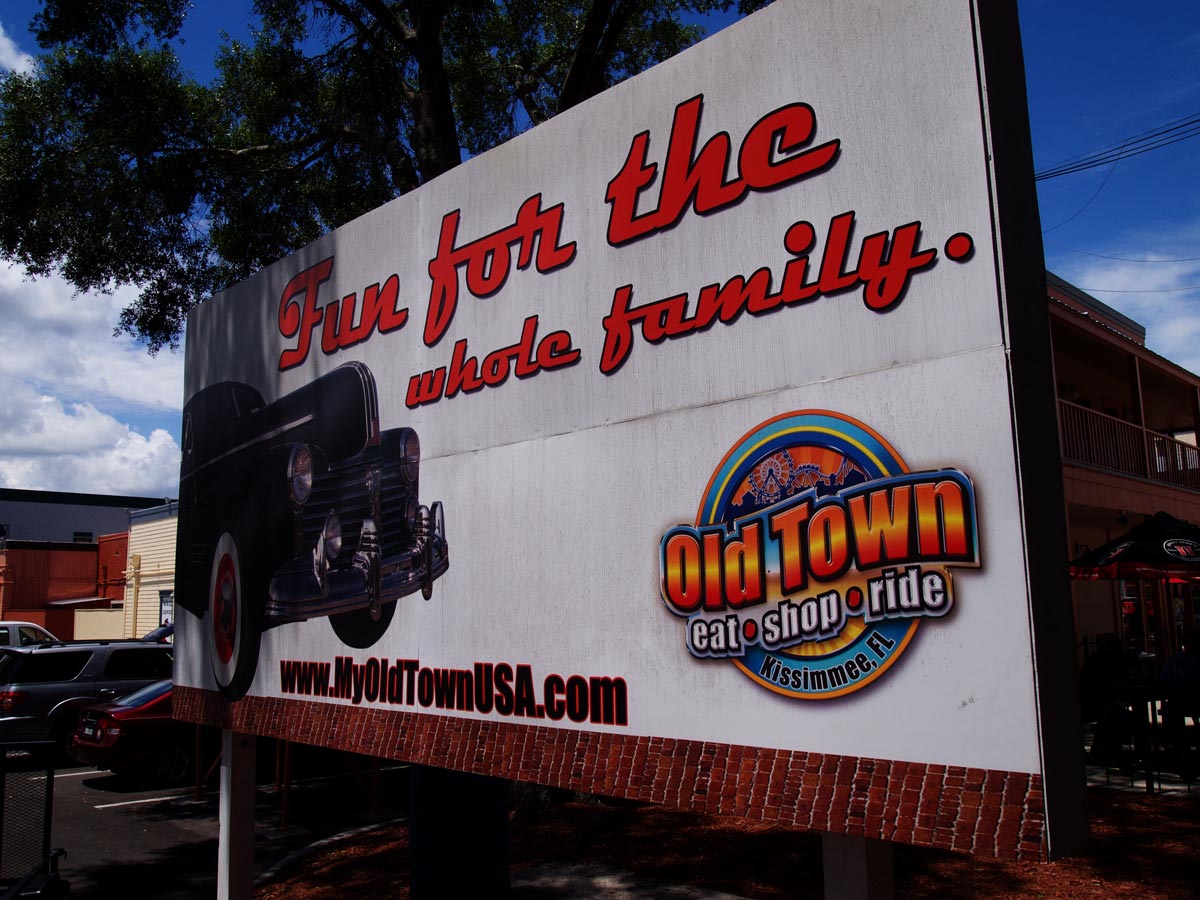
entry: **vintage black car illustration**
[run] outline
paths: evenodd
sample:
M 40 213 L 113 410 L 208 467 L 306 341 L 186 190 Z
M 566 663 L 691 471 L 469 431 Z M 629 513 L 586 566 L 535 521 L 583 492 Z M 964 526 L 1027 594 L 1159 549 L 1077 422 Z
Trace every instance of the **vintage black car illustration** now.
M 366 365 L 349 362 L 268 405 L 254 388 L 239 382 L 221 382 L 198 391 L 184 408 L 176 588 L 177 603 L 203 620 L 213 672 L 221 692 L 231 700 L 243 696 L 253 681 L 263 629 L 327 615 L 340 640 L 358 649 L 374 644 L 388 628 L 398 599 L 419 590 L 429 600 L 434 580 L 449 568 L 442 503 L 423 506 L 418 501 L 419 438 L 411 427 L 380 431 L 375 380 Z

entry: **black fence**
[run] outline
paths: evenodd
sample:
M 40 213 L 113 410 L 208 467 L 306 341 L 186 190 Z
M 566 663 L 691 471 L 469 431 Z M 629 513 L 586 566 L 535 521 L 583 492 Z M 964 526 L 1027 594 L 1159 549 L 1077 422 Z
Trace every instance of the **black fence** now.
M 68 886 L 58 877 L 57 862 L 63 851 L 51 850 L 51 837 L 56 746 L 50 743 L 15 745 L 0 745 L 0 888 L 2 900 L 20 897 L 58 898 L 67 896 Z

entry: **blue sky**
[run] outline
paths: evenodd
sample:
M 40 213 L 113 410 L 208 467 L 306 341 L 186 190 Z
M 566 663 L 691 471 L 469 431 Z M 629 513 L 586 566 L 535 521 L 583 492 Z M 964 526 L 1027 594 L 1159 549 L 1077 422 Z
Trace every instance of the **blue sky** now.
M 0 376 L 7 387 L 0 394 L 0 486 L 164 496 L 175 494 L 183 355 L 165 352 L 152 360 L 133 340 L 111 336 L 117 315 L 129 293 L 74 298 L 71 288 L 56 278 L 29 282 L 22 272 L 0 262 Z M 1149 347 L 1196 372 L 1200 367 L 1200 137 L 1109 165 L 1040 182 L 1038 191 L 1048 268 L 1147 326 Z M 1166 0 L 1144 5 L 1108 0 L 1019 0 L 1036 169 L 1041 170 L 1200 112 L 1200 4 L 1194 0 Z M 205 79 L 223 32 L 245 35 L 251 21 L 247 4 L 195 4 L 180 51 L 186 66 Z M 7 0 L 0 10 L 0 72 L 29 65 L 37 48 L 26 27 L 39 5 L 35 0 Z
M 1200 256 L 1200 136 L 1114 164 L 1039 182 L 1038 192 L 1048 269 L 1146 325 L 1148 346 L 1193 371 L 1200 371 Z M 1200 3 L 1175 0 L 1144 5 L 1124 3 L 1029 0 L 1020 3 L 1035 161 L 1037 170 L 1092 150 L 1116 144 L 1180 118 L 1200 116 Z

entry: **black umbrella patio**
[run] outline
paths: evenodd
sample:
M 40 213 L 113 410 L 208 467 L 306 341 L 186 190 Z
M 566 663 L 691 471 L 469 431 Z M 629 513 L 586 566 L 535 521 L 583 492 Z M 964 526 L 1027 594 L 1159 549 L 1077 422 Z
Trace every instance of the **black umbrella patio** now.
M 1126 534 L 1080 556 L 1070 563 L 1070 576 L 1077 580 L 1130 579 L 1140 578 L 1163 579 L 1177 583 L 1200 583 L 1200 528 L 1160 511 L 1151 518 L 1129 530 Z

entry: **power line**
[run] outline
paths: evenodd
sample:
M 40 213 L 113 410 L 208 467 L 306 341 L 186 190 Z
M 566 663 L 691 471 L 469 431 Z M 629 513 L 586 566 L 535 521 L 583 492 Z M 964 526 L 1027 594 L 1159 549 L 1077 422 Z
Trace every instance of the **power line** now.
M 1066 159 L 1051 165 L 1051 168 L 1074 163 L 1096 154 L 1105 152 L 1124 147 L 1134 141 L 1155 136 L 1165 131 L 1181 127 L 1200 114 L 1189 114 L 1129 137 L 1120 139 L 1096 149 Z
M 1163 140 L 1141 146 L 1135 149 L 1109 152 L 1103 155 L 1099 155 L 1086 162 L 1041 173 L 1035 175 L 1035 182 L 1087 170 L 1112 162 L 1133 157 L 1183 141 L 1200 135 L 1200 119 L 1196 124 L 1188 132 L 1176 136 L 1168 140 Z
M 1146 144 L 1178 137 L 1177 132 L 1185 132 L 1195 127 L 1200 120 L 1200 114 L 1189 114 L 1135 135 L 1121 139 L 1092 151 L 1077 155 L 1053 164 L 1041 171 L 1038 175 L 1047 176 L 1061 169 L 1070 169 L 1080 165 L 1090 164 L 1101 158 L 1106 159 L 1111 156 L 1118 155 L 1127 150 L 1136 150 Z
M 1109 289 L 1086 287 L 1078 287 L 1079 290 L 1093 293 L 1100 292 L 1133 294 L 1152 293 L 1174 292 L 1193 291 L 1200 290 L 1200 285 L 1195 286 L 1160 289 Z
M 1043 235 L 1053 231 L 1067 224 L 1075 219 L 1085 211 L 1092 204 L 1107 185 L 1120 159 L 1119 158 L 1112 160 L 1112 163 L 1098 187 L 1092 195 L 1074 214 L 1052 226 L 1042 230 Z
M 1157 259 L 1137 258 L 1130 258 L 1100 254 L 1088 251 L 1071 248 L 1062 248 L 1070 252 L 1097 258 L 1119 261 L 1143 263 L 1175 263 L 1200 261 L 1200 257 L 1186 258 L 1161 258 Z
M 1193 114 L 1091 152 L 1073 157 L 1043 169 L 1035 173 L 1035 181 L 1041 181 L 1098 167 L 1165 147 L 1200 135 L 1200 115 Z

